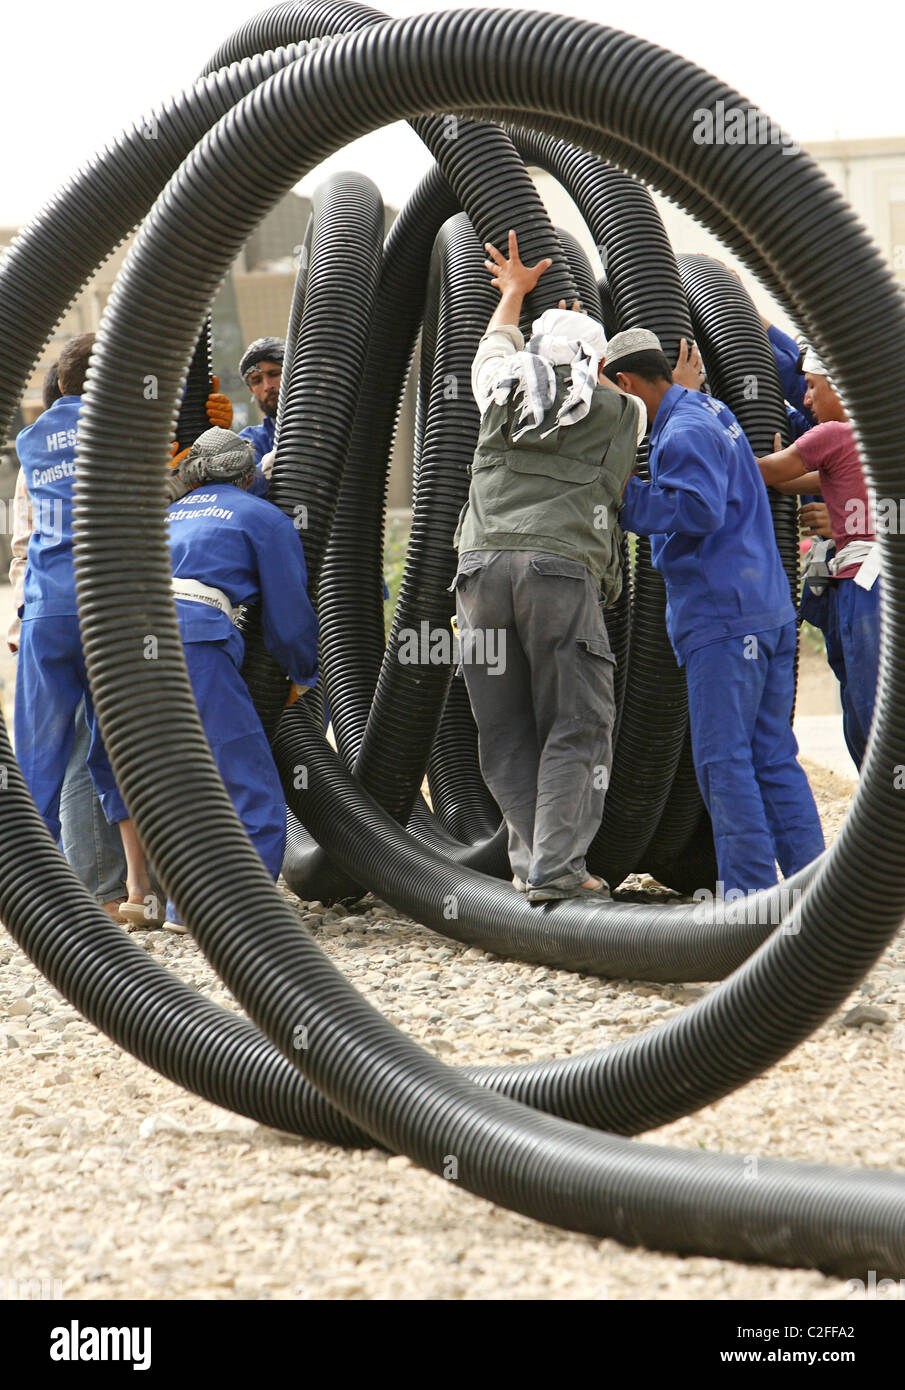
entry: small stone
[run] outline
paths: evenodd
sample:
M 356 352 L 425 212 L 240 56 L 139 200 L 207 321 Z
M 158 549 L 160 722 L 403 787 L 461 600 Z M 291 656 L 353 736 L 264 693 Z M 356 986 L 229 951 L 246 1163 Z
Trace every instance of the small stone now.
M 158 1113 L 144 1119 L 139 1127 L 139 1138 L 146 1139 L 160 1132 L 185 1135 L 189 1132 L 185 1125 L 175 1118 L 164 1113 Z
M 24 996 L 15 1000 L 8 1008 L 7 1012 L 10 1017 L 26 1017 L 31 1014 L 34 1005 Z
M 13 1103 L 10 1112 L 11 1118 L 16 1118 L 22 1116 L 33 1117 L 42 1117 L 47 1115 L 47 1107 L 39 1103 L 28 1101 L 17 1101 Z
M 544 1008 L 549 1007 L 555 1003 L 555 996 L 552 992 L 545 990 L 538 989 L 530 992 L 527 997 L 527 1003 L 532 1006 Z
M 852 1027 L 859 1027 L 869 1024 L 885 1024 L 889 1018 L 888 1013 L 875 1005 L 859 1004 L 850 1010 L 842 1019 L 843 1026 Z

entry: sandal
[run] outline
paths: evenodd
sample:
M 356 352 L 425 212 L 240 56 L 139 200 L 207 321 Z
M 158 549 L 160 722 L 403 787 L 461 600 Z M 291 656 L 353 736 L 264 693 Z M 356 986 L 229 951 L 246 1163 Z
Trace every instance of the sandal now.
M 531 888 L 527 889 L 527 899 L 529 903 L 534 904 L 571 899 L 593 899 L 607 901 L 611 900 L 611 893 L 606 880 L 601 878 L 600 886 L 593 888 L 578 886 L 569 889 L 551 886 Z
M 164 921 L 159 904 L 155 909 L 147 901 L 137 902 L 125 901 L 119 904 L 117 915 L 121 924 L 130 928 L 154 929 L 162 925 Z

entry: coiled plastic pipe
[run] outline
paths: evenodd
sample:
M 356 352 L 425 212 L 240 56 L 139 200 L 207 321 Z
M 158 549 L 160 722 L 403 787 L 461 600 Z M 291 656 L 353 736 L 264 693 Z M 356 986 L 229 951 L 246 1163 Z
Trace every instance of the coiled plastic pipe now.
M 165 773 L 179 773 L 186 792 L 211 806 L 210 827 L 229 854 L 214 894 L 188 848 L 194 823 L 155 796 L 134 719 L 117 718 L 115 683 L 104 681 L 105 661 L 128 661 L 136 635 L 135 617 L 93 600 L 104 593 L 102 544 L 109 517 L 95 502 L 117 503 L 113 463 L 118 379 L 148 362 L 161 368 L 162 408 L 149 404 L 127 472 L 133 488 L 162 455 L 180 382 L 218 263 L 185 298 L 160 304 L 178 324 L 171 358 L 160 345 L 165 327 L 141 289 L 143 259 L 172 238 L 197 255 L 204 243 L 205 202 L 195 203 L 222 158 L 217 130 L 190 162 L 191 180 L 177 179 L 139 239 L 100 337 L 98 356 L 106 371 L 85 398 L 84 491 L 94 523 L 79 545 L 87 656 L 98 686 L 102 722 L 125 793 L 202 945 L 251 1013 L 290 1053 L 292 1026 L 309 1019 L 316 1042 L 294 1060 L 370 1132 L 436 1170 L 455 1152 L 463 1185 L 546 1219 L 678 1249 L 818 1264 L 826 1269 L 901 1268 L 901 1179 L 763 1162 L 757 1184 L 744 1182 L 739 1161 L 629 1145 L 546 1119 L 498 1097 L 481 1097 L 379 1020 L 299 934 L 245 842 L 203 752 L 200 730 L 184 709 L 188 694 L 168 592 L 164 530 L 148 519 L 145 540 L 155 562 L 123 605 L 138 601 L 160 631 L 160 666 L 144 684 L 153 688 L 139 732 L 153 734 Z M 471 104 L 463 73 L 492 106 L 541 100 L 549 53 L 558 48 L 557 75 L 570 107 L 605 127 L 644 132 L 644 142 L 664 153 L 676 122 L 721 87 L 686 63 L 634 40 L 559 17 L 471 12 L 399 24 L 336 42 L 263 88 L 284 122 L 293 171 L 308 167 L 329 143 L 342 109 L 348 131 L 407 114 L 420 103 L 453 109 Z M 854 314 L 820 298 L 840 249 L 848 258 L 848 282 L 876 313 L 899 364 L 905 337 L 902 308 L 878 257 L 830 187 L 802 155 L 768 163 L 780 150 L 768 146 L 733 149 L 733 165 L 710 167 L 720 153 L 673 139 L 670 152 L 682 174 L 721 184 L 721 193 L 835 343 L 847 329 L 846 349 L 830 359 L 859 420 L 872 480 L 896 482 L 902 432 L 888 426 L 903 370 L 895 367 L 879 392 L 864 367 L 866 338 Z M 713 1071 L 739 1055 L 727 1042 L 741 1030 L 742 1052 L 758 1050 L 747 1021 L 756 994 L 756 1032 L 779 1044 L 779 1018 L 789 1009 L 812 1026 L 828 994 L 848 989 L 898 924 L 904 901 L 897 863 L 881 856 L 868 889 L 847 886 L 851 870 L 865 870 L 873 848 L 870 825 L 882 823 L 886 847 L 901 856 L 904 822 L 888 775 L 905 733 L 887 694 L 905 678 L 895 642 L 886 649 L 876 731 L 855 813 L 799 909 L 801 932 L 778 935 L 708 1003 L 734 994 Z M 797 224 L 780 237 L 778 212 L 792 180 L 835 226 L 830 250 L 802 243 Z M 622 58 L 627 44 L 673 99 L 643 113 L 637 108 L 638 76 Z M 309 146 L 296 128 L 295 84 L 311 82 L 319 121 Z M 413 94 L 390 102 L 394 74 L 406 70 Z M 242 105 L 221 128 L 230 145 L 242 128 Z M 196 746 L 182 738 L 180 760 L 165 732 L 181 725 Z M 274 913 L 274 932 L 260 932 L 260 897 Z M 490 61 L 505 40 L 507 65 Z M 902 548 L 889 542 L 892 574 Z M 126 528 L 141 555 L 139 525 Z M 894 628 L 898 617 L 894 589 L 889 603 Z M 283 720 L 289 734 L 302 715 Z M 757 185 L 755 209 L 744 198 Z

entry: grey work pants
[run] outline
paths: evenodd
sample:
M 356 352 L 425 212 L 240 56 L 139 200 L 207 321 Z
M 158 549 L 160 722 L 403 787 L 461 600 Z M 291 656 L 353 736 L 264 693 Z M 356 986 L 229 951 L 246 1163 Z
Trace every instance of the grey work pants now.
M 509 834 L 509 856 L 514 875 L 529 887 L 575 888 L 588 877 L 585 855 L 601 821 L 612 756 L 612 733 L 615 715 L 614 667 L 594 578 L 584 564 L 555 555 L 528 551 L 472 551 L 461 554 L 455 585 L 463 673 L 478 730 L 481 773 L 506 818 Z

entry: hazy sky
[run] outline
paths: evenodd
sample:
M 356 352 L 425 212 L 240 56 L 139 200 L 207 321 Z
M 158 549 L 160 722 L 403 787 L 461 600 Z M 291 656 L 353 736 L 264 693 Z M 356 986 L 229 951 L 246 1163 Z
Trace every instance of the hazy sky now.
M 26 220 L 79 163 L 161 99 L 191 82 L 224 37 L 262 7 L 233 0 L 198 7 L 189 0 L 163 0 L 126 6 L 119 0 L 84 0 L 79 4 L 45 0 L 39 5 L 5 6 L 2 27 L 5 60 L 0 95 L 6 146 L 0 201 L 0 225 L 14 225 Z M 830 0 L 818 5 L 794 5 L 788 0 L 724 0 L 723 4 L 646 0 L 636 6 L 550 0 L 539 7 L 616 25 L 681 52 L 728 81 L 806 144 L 810 140 L 904 134 L 901 88 L 904 21 L 900 0 L 882 8 Z M 393 127 L 351 147 L 335 160 L 335 167 L 363 169 L 380 185 L 387 201 L 398 206 L 428 164 L 419 142 L 406 128 Z M 450 8 L 473 8 L 473 4 L 445 5 L 392 0 L 393 16 Z M 527 8 L 502 0 L 501 8 Z M 316 173 L 302 187 L 318 182 Z

